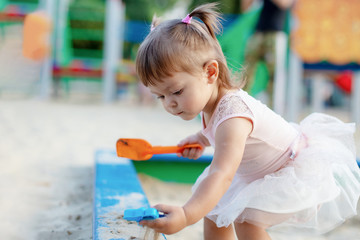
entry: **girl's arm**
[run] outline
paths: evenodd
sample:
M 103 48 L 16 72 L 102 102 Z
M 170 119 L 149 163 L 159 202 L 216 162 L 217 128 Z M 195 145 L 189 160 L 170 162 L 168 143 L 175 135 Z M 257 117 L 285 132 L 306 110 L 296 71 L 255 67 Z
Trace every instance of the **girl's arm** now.
M 228 189 L 237 170 L 240 164 L 243 154 L 246 140 L 252 130 L 252 124 L 248 119 L 242 118 L 233 118 L 223 122 L 217 129 L 215 136 L 215 148 L 214 157 L 210 167 L 208 176 L 203 180 L 188 202 L 183 207 L 186 218 L 187 225 L 194 224 L 202 218 L 213 209 Z
M 255 0 L 241 0 L 241 12 L 243 13 L 249 10 L 252 5 L 254 1 Z
M 148 226 L 159 232 L 170 234 L 176 233 L 187 226 L 195 223 L 204 217 L 207 213 L 213 209 L 229 187 L 236 172 L 240 164 L 243 154 L 246 140 L 252 129 L 252 123 L 248 120 L 244 118 L 233 118 L 223 122 L 217 129 L 215 139 L 216 146 L 213 159 L 210 167 L 208 176 L 204 179 L 187 203 L 182 207 L 171 206 L 162 204 L 154 207 L 167 214 L 167 216 L 153 221 L 143 221 L 139 223 Z
M 295 1 L 296 0 L 272 0 L 272 2 L 276 4 L 279 8 L 284 9 L 284 10 L 289 8 L 292 7 L 292 6 Z M 242 0 L 241 3 L 241 9 L 243 13 L 249 10 L 254 2 L 254 0 Z
M 293 4 L 295 0 L 272 0 L 278 7 L 285 10 L 286 9 L 290 8 Z

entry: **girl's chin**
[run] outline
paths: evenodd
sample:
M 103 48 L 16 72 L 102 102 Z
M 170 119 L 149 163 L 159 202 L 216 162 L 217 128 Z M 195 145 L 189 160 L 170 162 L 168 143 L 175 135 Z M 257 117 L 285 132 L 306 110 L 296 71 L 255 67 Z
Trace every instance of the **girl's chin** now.
M 180 119 L 181 117 L 182 119 L 187 121 L 192 120 L 198 116 L 196 115 L 192 115 L 183 114 L 179 115 Z

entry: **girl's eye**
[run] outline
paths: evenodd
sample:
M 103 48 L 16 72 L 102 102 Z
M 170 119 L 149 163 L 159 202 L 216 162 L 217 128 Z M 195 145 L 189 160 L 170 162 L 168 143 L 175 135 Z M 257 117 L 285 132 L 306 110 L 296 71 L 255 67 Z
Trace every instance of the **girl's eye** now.
M 175 95 L 180 95 L 183 91 L 183 89 L 180 90 L 173 93 Z
M 157 96 L 157 99 L 164 99 L 164 96 Z

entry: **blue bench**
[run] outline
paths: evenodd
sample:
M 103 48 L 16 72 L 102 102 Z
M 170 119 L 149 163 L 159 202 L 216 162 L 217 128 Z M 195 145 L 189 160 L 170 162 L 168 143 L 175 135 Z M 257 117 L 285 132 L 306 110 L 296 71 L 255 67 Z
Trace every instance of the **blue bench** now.
M 136 171 L 131 160 L 117 157 L 115 151 L 98 150 L 95 155 L 95 170 L 93 222 L 93 240 L 116 240 L 143 239 L 145 234 L 147 234 L 147 230 L 134 222 L 129 222 L 122 218 L 125 209 L 132 208 L 149 207 L 149 203 L 140 184 Z

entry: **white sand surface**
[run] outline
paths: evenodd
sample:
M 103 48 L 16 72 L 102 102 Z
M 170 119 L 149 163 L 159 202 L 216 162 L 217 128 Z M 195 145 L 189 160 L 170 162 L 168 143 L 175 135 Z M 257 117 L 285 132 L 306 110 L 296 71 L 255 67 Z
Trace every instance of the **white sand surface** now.
M 157 145 L 172 145 L 200 128 L 200 124 L 198 120 L 187 122 L 171 116 L 159 107 L 144 107 L 126 103 L 117 103 L 107 105 L 91 101 L 42 101 L 35 99 L 18 99 L 12 100 L 0 99 L 0 239 L 9 240 L 35 240 L 92 239 L 92 199 L 94 152 L 98 149 L 114 149 L 116 140 L 121 137 L 134 137 L 143 138 Z M 190 194 L 190 186 L 171 183 L 165 183 L 147 176 L 140 176 L 145 190 L 152 204 L 160 203 L 183 204 Z M 355 217 L 334 231 L 324 236 L 314 238 L 302 236 L 284 236 L 272 233 L 273 238 L 278 240 L 287 239 L 299 240 L 308 239 L 318 240 L 329 239 L 343 239 L 352 240 L 360 239 L 360 217 Z M 202 239 L 202 226 L 201 222 L 173 236 L 168 236 L 169 240 L 177 239 L 190 240 Z M 359 136 L 357 132 L 357 149 L 360 150 Z
M 132 105 L 121 104 L 105 105 L 98 103 L 86 104 L 82 102 L 74 103 L 43 101 L 32 99 L 30 100 L 0 100 L 0 224 L 0 239 L 12 240 L 25 239 L 91 239 L 92 231 L 92 197 L 94 152 L 98 149 L 110 149 L 114 151 L 116 140 L 121 137 L 137 137 L 146 139 L 154 144 L 163 145 L 177 144 L 179 140 L 198 129 L 198 121 L 186 122 L 170 116 L 158 107 L 139 107 Z

